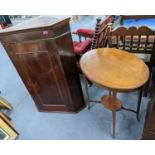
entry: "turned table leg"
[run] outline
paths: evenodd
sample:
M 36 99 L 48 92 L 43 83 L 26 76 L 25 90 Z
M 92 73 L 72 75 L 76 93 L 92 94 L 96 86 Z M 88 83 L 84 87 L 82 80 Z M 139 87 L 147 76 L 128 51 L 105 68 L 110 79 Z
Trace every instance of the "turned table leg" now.
M 114 107 L 115 107 L 116 101 L 116 92 L 114 91 L 113 90 L 111 96 L 112 94 L 112 103 L 111 103 L 113 107 L 112 112 L 112 121 L 113 131 L 113 135 L 112 133 L 113 136 L 111 137 L 115 138 L 115 130 L 116 116 L 116 111 Z

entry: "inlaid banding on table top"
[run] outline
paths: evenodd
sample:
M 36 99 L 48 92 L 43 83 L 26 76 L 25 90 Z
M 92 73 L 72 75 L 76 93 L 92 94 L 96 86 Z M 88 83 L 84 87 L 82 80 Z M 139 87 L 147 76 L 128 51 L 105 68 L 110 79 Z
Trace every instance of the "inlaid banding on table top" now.
M 121 89 L 126 90 L 131 89 L 135 89 L 143 85 L 148 80 L 149 76 L 149 72 L 148 68 L 145 63 L 136 56 L 134 54 L 113 48 L 101 48 L 99 49 L 91 50 L 83 55 L 80 61 L 81 68 L 85 75 L 93 81 L 103 86 L 112 88 L 113 89 Z

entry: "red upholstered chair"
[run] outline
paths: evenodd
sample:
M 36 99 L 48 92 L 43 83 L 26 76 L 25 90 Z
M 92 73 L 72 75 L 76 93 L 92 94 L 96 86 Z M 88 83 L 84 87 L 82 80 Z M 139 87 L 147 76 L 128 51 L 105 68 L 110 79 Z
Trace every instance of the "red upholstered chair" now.
M 97 22 L 95 30 L 88 29 L 84 28 L 80 28 L 75 32 L 72 33 L 75 34 L 79 36 L 79 41 L 73 41 L 74 51 L 77 57 L 77 65 L 80 71 L 79 60 L 80 58 L 82 54 L 83 54 L 92 48 L 92 46 L 96 48 L 103 47 L 105 47 L 107 42 L 107 26 L 108 24 L 113 22 L 115 16 L 111 15 L 107 17 L 106 18 L 101 24 L 101 19 L 97 19 Z M 82 41 L 82 37 L 86 38 L 84 39 L 86 40 Z M 95 32 L 99 33 L 95 35 Z
M 72 33 L 75 34 L 79 36 L 79 41 L 73 41 L 74 50 L 77 55 L 79 55 L 83 54 L 90 49 L 92 41 L 93 36 L 95 32 L 95 30 L 84 28 L 80 28 L 75 32 Z M 109 23 L 113 22 L 114 18 L 114 17 L 115 16 L 111 15 L 107 17 L 106 18 L 100 25 L 100 28 L 103 28 L 104 27 Z M 106 35 L 106 31 L 105 34 L 102 34 L 104 38 Z M 82 39 L 84 36 L 85 40 L 83 42 Z M 105 43 L 105 40 L 102 41 Z M 100 46 L 102 46 L 101 44 L 100 42 Z M 107 39 L 106 37 L 105 39 Z

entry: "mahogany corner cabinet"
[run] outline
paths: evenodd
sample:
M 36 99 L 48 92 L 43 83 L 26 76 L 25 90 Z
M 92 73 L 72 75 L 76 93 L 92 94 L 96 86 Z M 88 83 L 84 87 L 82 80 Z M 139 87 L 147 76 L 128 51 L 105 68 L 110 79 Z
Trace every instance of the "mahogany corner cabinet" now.
M 73 47 L 69 23 L 70 18 L 65 18 L 61 19 L 50 16 L 39 16 L 0 31 L 0 40 L 8 55 L 12 61 L 15 67 L 27 88 L 33 99 L 39 111 L 46 111 L 53 112 L 51 111 L 62 112 L 77 112 L 85 106 L 77 68 L 75 55 L 73 51 Z

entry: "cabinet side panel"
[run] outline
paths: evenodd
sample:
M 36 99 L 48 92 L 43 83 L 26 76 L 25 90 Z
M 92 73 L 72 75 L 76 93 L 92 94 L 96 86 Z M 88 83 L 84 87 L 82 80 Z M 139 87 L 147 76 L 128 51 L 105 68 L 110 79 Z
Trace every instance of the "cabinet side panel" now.
M 74 108 L 75 111 L 77 111 L 83 107 L 85 106 L 83 96 L 82 90 L 80 82 L 80 80 L 77 67 L 76 64 L 76 58 L 73 49 L 73 47 L 72 40 L 70 32 L 69 34 L 62 37 L 56 40 L 56 42 L 58 49 L 61 61 L 65 74 L 70 91 Z M 69 28 L 70 30 L 69 25 L 64 25 Z M 63 39 L 63 43 L 62 41 Z

